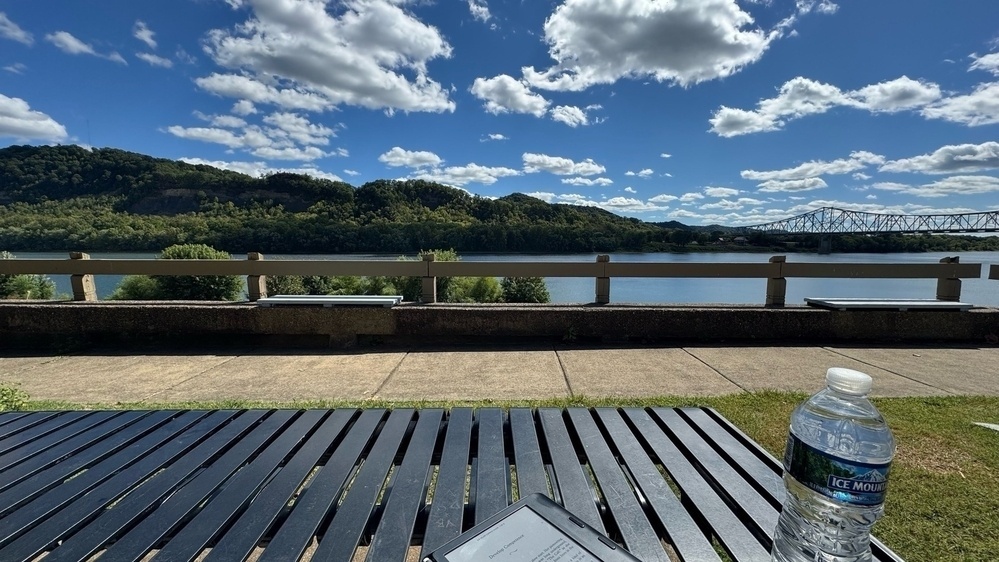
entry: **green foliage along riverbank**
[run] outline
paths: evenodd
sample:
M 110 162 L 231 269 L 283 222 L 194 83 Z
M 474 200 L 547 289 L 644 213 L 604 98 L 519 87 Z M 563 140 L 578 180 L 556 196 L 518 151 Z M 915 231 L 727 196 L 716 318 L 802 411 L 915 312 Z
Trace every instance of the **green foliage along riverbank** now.
M 203 165 L 195 165 L 113 149 L 86 149 L 76 146 L 13 146 L 0 150 L 0 248 L 16 251 L 156 251 L 174 244 L 205 244 L 234 253 L 257 251 L 268 253 L 335 253 L 368 252 L 412 253 L 424 248 L 453 248 L 459 252 L 560 253 L 632 251 L 754 251 L 813 250 L 819 247 L 819 236 L 777 238 L 754 232 L 740 241 L 733 229 L 719 226 L 690 227 L 674 222 L 658 224 L 622 217 L 598 208 L 549 203 L 518 193 L 495 199 L 474 196 L 462 190 L 420 180 L 379 180 L 355 187 L 346 183 L 284 172 L 260 178 Z M 999 251 L 999 237 L 886 235 L 835 237 L 833 247 L 838 252 L 970 251 Z

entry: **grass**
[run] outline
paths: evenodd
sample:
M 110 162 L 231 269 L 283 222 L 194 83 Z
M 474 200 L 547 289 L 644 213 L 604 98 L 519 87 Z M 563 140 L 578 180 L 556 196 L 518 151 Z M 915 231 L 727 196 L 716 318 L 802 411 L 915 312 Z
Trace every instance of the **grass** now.
M 885 517 L 875 525 L 874 534 L 908 561 L 991 561 L 999 550 L 999 444 L 999 432 L 976 426 L 972 422 L 999 422 L 999 397 L 931 397 L 927 398 L 883 398 L 873 400 L 886 418 L 896 437 L 898 449 L 892 472 Z M 236 401 L 153 404 L 146 403 L 90 405 L 32 401 L 25 405 L 31 409 L 132 408 L 142 409 L 159 408 L 197 409 L 281 407 L 291 408 L 392 407 L 447 408 L 461 406 L 490 407 L 700 406 L 712 406 L 778 458 L 783 452 L 790 412 L 807 397 L 802 393 L 762 392 L 717 397 L 672 397 L 633 399 L 597 399 L 580 397 L 564 400 L 505 401 L 429 401 L 407 402 L 368 401 L 358 402 L 323 401 L 284 403 Z

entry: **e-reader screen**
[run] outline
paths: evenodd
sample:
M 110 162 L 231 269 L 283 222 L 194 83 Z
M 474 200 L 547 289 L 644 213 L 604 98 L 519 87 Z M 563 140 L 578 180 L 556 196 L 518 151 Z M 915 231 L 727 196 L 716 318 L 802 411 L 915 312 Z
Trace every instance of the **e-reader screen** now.
M 584 549 L 563 532 L 529 508 L 525 507 L 515 511 L 482 533 L 445 554 L 446 562 L 600 562 L 600 560 Z

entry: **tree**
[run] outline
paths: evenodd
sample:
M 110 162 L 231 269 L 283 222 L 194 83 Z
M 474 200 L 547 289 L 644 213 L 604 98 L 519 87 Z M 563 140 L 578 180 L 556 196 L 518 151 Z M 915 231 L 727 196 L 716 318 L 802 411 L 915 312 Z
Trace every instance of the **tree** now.
M 543 278 L 539 277 L 504 277 L 501 284 L 503 292 L 503 301 L 510 303 L 545 303 L 550 302 L 550 296 L 547 287 Z
M 133 275 L 124 277 L 114 291 L 108 298 L 110 300 L 160 300 L 166 297 L 161 297 L 161 291 L 156 279 L 145 275 Z
M 241 297 L 242 283 L 240 278 L 235 276 L 154 276 L 162 298 L 168 300 L 237 300 Z M 186 244 L 184 245 L 174 245 L 167 248 L 160 254 L 159 259 L 197 259 L 228 260 L 231 256 L 226 252 L 217 250 L 204 244 Z
M 19 274 L 13 275 L 0 274 L 0 299 L 52 299 L 55 292 L 55 283 L 46 276 L 42 275 Z M 13 259 L 15 256 L 5 251 L 0 251 L 0 259 Z

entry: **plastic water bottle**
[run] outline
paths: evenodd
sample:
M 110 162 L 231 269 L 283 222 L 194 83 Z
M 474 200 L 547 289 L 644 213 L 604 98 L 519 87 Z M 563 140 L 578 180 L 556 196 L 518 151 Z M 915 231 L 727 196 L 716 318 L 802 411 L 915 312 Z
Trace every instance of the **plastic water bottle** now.
M 796 408 L 792 415 L 788 440 L 784 458 L 784 479 L 787 495 L 774 535 L 772 562 L 866 562 L 871 560 L 870 528 L 882 514 L 890 466 L 895 450 L 894 439 L 883 418 L 867 397 L 872 385 L 871 377 L 861 372 L 842 368 L 829 368 L 826 377 L 827 387 Z

